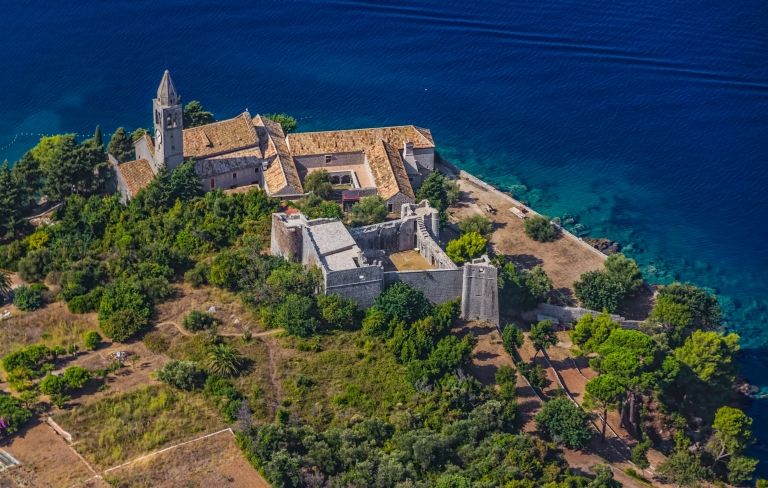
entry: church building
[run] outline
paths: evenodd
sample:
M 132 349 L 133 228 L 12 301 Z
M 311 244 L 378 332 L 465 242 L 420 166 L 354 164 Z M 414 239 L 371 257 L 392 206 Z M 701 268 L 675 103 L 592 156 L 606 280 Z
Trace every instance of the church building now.
M 379 194 L 386 202 L 390 210 L 398 210 L 403 203 L 415 203 L 414 190 L 434 168 L 434 143 L 430 130 L 410 125 L 390 127 L 285 134 L 279 124 L 262 115 L 251 116 L 247 111 L 233 118 L 191 128 L 184 129 L 182 101 L 166 69 L 153 102 L 154 139 L 148 133 L 134 143 L 136 160 L 123 162 L 110 155 L 122 201 L 126 202 L 150 183 L 161 168 L 173 169 L 186 160 L 194 160 L 196 171 L 206 192 L 216 188 L 227 189 L 258 185 L 273 197 L 296 198 L 305 195 L 303 180 L 310 172 L 325 169 L 336 187 L 343 189 L 343 201 L 348 204 L 365 195 Z

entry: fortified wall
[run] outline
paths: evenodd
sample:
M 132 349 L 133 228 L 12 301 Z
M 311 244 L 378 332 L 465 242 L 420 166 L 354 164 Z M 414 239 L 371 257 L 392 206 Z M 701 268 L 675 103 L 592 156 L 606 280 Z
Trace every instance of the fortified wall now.
M 497 271 L 485 255 L 459 268 L 439 246 L 439 213 L 425 200 L 418 204 L 402 204 L 400 219 L 362 227 L 349 229 L 337 219 L 308 219 L 302 214 L 273 213 L 271 241 L 271 254 L 320 267 L 324 278 L 324 290 L 326 294 L 336 293 L 354 300 L 363 308 L 371 306 L 377 297 L 387 286 L 400 281 L 422 291 L 431 302 L 438 303 L 460 298 L 462 317 L 471 320 L 482 320 L 498 325 L 499 318 Z

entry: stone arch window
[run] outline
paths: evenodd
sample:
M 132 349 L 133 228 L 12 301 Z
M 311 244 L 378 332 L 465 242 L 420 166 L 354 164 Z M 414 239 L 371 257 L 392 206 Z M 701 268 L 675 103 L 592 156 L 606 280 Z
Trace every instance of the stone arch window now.
M 341 184 L 349 184 L 351 183 L 351 179 L 350 175 L 343 175 L 340 180 Z
M 160 123 L 160 113 L 159 111 L 155 111 L 155 123 L 158 124 Z

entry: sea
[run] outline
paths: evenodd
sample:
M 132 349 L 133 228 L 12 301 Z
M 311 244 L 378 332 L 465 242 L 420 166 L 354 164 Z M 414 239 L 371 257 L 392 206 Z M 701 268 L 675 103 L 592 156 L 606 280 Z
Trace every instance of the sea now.
M 760 389 L 749 409 L 758 441 L 751 452 L 762 460 L 760 473 L 768 477 L 768 109 L 768 3 L 763 0 L 718 1 L 538 0 L 504 1 L 429 0 L 425 2 L 144 0 L 57 2 L 5 0 L 0 15 L 0 159 L 16 160 L 44 134 L 68 132 L 89 136 L 98 123 L 107 135 L 120 125 L 130 129 L 151 125 L 151 102 L 164 69 L 169 69 L 184 100 L 199 100 L 219 118 L 228 118 L 248 109 L 252 113 L 286 112 L 298 118 L 301 131 L 411 124 L 430 128 L 443 158 L 503 188 L 541 212 L 564 220 L 576 234 L 615 239 L 639 262 L 649 282 L 691 281 L 719 295 L 729 328 L 742 336 L 741 374 Z

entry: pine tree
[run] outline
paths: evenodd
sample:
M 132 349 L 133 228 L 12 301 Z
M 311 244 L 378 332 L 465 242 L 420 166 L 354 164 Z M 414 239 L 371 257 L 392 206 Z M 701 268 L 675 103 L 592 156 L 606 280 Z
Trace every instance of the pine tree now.
M 97 125 L 94 132 L 93 141 L 99 146 L 103 148 L 103 139 L 102 132 L 99 125 Z
M 126 162 L 134 159 L 134 153 L 133 144 L 127 136 L 125 129 L 123 127 L 119 127 L 114 132 L 109 142 L 107 151 L 120 162 Z

